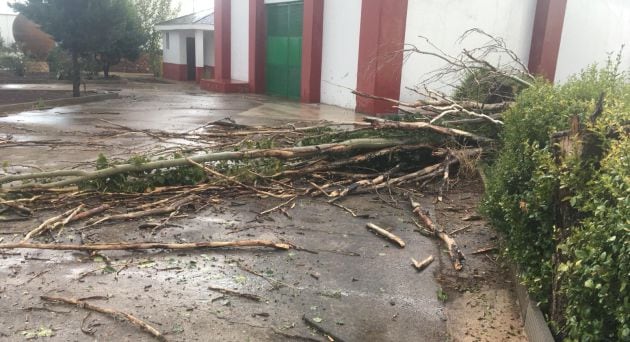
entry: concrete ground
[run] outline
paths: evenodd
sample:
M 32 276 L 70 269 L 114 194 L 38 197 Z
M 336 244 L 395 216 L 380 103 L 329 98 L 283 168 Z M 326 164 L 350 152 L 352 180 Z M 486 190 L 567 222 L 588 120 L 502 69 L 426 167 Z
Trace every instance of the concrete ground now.
M 150 336 L 128 323 L 66 305 L 48 305 L 38 298 L 42 295 L 80 298 L 98 296 L 93 303 L 129 312 L 150 323 L 174 341 L 289 341 L 326 340 L 303 323 L 303 314 L 346 341 L 471 341 L 524 340 L 509 279 L 492 255 L 471 256 L 471 252 L 496 242 L 496 237 L 483 221 L 465 222 L 461 218 L 475 211 L 480 190 L 475 180 L 462 180 L 443 202 L 435 205 L 438 221 L 450 231 L 466 227 L 457 237 L 468 259 L 463 273 L 454 273 L 439 243 L 416 232 L 410 209 L 405 201 L 396 202 L 373 194 L 349 197 L 342 203 L 360 214 L 369 214 L 369 218 L 358 218 L 320 199 L 299 199 L 293 209 L 259 218 L 258 213 L 278 205 L 282 200 L 216 197 L 216 204 L 171 222 L 177 224 L 154 235 L 137 227 L 145 221 L 105 225 L 83 232 L 80 225 L 68 228 L 61 241 L 70 242 L 160 241 L 187 242 L 210 240 L 267 239 L 289 241 L 305 249 L 286 252 L 257 249 L 201 250 L 183 253 L 174 251 L 110 252 L 95 256 L 84 253 L 28 250 L 0 251 L 0 341 L 16 341 L 40 334 L 39 339 L 58 341 L 111 340 L 128 341 L 152 340 Z M 110 135 L 114 123 L 135 129 L 158 129 L 176 132 L 191 131 L 207 123 L 228 117 L 246 125 L 278 125 L 293 121 L 320 120 L 354 121 L 354 112 L 329 106 L 288 103 L 258 95 L 220 95 L 201 92 L 193 84 L 159 84 L 133 81 L 123 85 L 94 85 L 99 88 L 118 88 L 123 98 L 95 103 L 13 114 L 0 118 L 0 139 L 10 135 L 15 143 L 0 148 L 0 161 L 6 161 L 12 170 L 29 170 L 33 164 L 48 170 L 93 162 L 100 152 L 116 158 L 172 146 L 174 141 L 158 142 L 140 133 Z M 14 242 L 53 213 L 44 211 L 36 212 L 37 219 L 13 223 L 0 223 L 0 242 Z M 365 229 L 367 221 L 390 228 L 408 243 L 402 250 Z M 262 303 L 215 292 L 208 287 L 221 287 L 264 297 Z M 410 258 L 422 259 L 433 254 L 438 260 L 420 274 L 410 266 Z M 421 200 L 425 206 L 433 206 L 433 197 L 429 192 Z M 103 258 L 109 258 L 113 269 L 104 267 Z M 263 274 L 265 278 L 249 273 L 247 269 Z M 51 85 L 59 89 L 68 85 Z

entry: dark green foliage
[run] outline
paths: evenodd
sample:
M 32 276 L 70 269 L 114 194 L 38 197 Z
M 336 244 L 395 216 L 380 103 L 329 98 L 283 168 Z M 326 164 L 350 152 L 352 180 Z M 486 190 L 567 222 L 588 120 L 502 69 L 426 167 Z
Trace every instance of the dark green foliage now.
M 559 267 L 559 274 L 564 280 L 562 290 L 568 301 L 568 305 L 565 316 L 567 320 L 566 333 L 573 341 L 621 341 L 630 339 L 630 271 L 630 140 L 627 136 L 612 145 L 607 156 L 602 162 L 601 168 L 571 200 L 586 217 L 565 244 L 558 246 L 570 259 Z
M 162 47 L 161 49 L 162 32 L 156 30 L 155 26 L 160 23 L 173 18 L 179 13 L 180 5 L 173 6 L 173 0 L 133 0 L 133 3 L 137 10 L 140 20 L 142 31 L 148 38 L 142 47 L 143 51 L 147 53 L 149 57 L 151 69 L 155 76 L 160 76 L 161 69 Z
M 181 185 L 195 185 L 207 178 L 203 170 L 195 166 L 187 166 L 174 168 L 119 174 L 103 179 L 98 179 L 81 184 L 79 188 L 86 189 L 90 189 L 102 192 L 144 192 L 159 187 Z M 99 170 L 105 169 L 116 165 L 115 163 L 110 163 L 105 156 L 100 154 L 96 162 L 96 169 Z M 124 163 L 127 164 L 141 164 L 151 161 L 143 156 L 135 156 Z M 175 154 L 172 159 L 182 158 L 181 155 Z M 161 158 L 158 160 L 165 160 Z
M 467 73 L 461 84 L 457 86 L 453 97 L 457 100 L 466 100 L 484 103 L 497 103 L 513 101 L 518 94 L 526 87 L 522 84 L 517 82 L 508 77 L 486 70 L 477 69 L 477 70 Z
M 67 52 L 61 48 L 57 46 L 52 49 L 49 53 L 47 59 L 50 74 L 54 76 L 57 80 L 71 79 L 72 65 L 71 59 Z
M 630 225 L 630 143 L 626 133 L 610 138 L 610 131 L 621 130 L 620 125 L 630 119 L 630 85 L 626 75 L 618 71 L 618 63 L 611 61 L 603 68 L 591 67 L 562 86 L 554 86 L 538 80 L 532 88 L 524 90 L 517 98 L 516 105 L 504 115 L 505 128 L 501 135 L 502 149 L 493 165 L 489 168 L 486 193 L 483 203 L 483 211 L 497 229 L 504 233 L 507 254 L 520 268 L 522 279 L 544 310 L 548 310 L 552 291 L 552 278 L 560 279 L 560 290 L 555 294 L 568 303 L 564 311 L 560 313 L 563 318 L 562 326 L 555 325 L 557 335 L 578 341 L 598 341 L 629 340 L 630 294 L 626 284 L 630 278 L 628 236 Z M 580 115 L 582 123 L 603 140 L 601 162 L 568 158 L 559 164 L 554 160 L 550 137 L 551 133 L 568 129 L 569 116 Z M 557 200 L 566 201 L 577 211 L 577 224 L 569 229 L 569 237 L 565 240 L 556 240 Z M 604 111 L 594 126 L 587 119 L 594 111 L 597 100 L 602 92 L 606 93 Z M 553 269 L 552 255 L 558 252 L 566 262 Z M 554 196 L 558 188 L 572 195 L 559 199 Z
M 42 30 L 50 34 L 61 47 L 69 52 L 71 58 L 72 68 L 73 94 L 78 97 L 80 93 L 80 79 L 81 79 L 79 58 L 93 56 L 99 52 L 106 51 L 118 41 L 125 29 L 136 29 L 128 26 L 130 9 L 129 0 L 27 0 L 23 2 L 18 2 L 10 4 L 14 9 L 40 25 Z
M 147 41 L 149 36 L 142 28 L 139 14 L 130 1 L 121 1 L 121 5 L 114 8 L 119 12 L 108 14 L 120 16 L 123 19 L 115 27 L 111 44 L 104 45 L 96 52 L 95 56 L 102 65 L 103 72 L 105 78 L 109 78 L 109 71 L 110 67 L 119 63 L 122 58 L 133 61 L 138 59 L 141 52 L 141 48 Z
M 0 36 L 0 70 L 8 70 L 12 72 L 17 76 L 24 76 L 25 70 L 25 66 L 26 56 L 19 50 L 15 44 L 7 45 Z

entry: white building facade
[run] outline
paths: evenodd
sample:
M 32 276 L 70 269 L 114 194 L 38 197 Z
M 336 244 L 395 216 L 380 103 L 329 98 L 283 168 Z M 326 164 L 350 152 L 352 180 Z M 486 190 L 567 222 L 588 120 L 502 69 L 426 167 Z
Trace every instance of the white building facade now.
M 13 14 L 0 14 L 0 36 L 5 43 L 5 44 L 9 45 L 15 42 L 13 34 L 13 23 L 17 15 Z
M 176 29 L 165 30 L 164 77 L 181 80 L 190 79 L 190 50 L 189 42 L 194 38 L 198 50 L 200 41 L 204 43 L 202 59 L 197 51 L 195 67 L 213 71 L 210 78 L 206 71 L 194 77 L 204 89 L 223 92 L 254 92 L 296 99 L 306 103 L 324 103 L 373 114 L 394 112 L 391 104 L 384 101 L 355 97 L 351 89 L 404 102 L 414 102 L 418 95 L 412 89 L 426 80 L 426 75 L 442 66 L 443 62 L 432 56 L 405 53 L 404 49 L 414 46 L 430 50 L 427 39 L 448 54 L 457 54 L 465 48 L 477 47 L 488 40 L 479 35 L 460 42 L 459 37 L 470 28 L 477 28 L 496 37 L 501 37 L 520 60 L 533 73 L 540 74 L 551 80 L 560 82 L 592 63 L 605 61 L 609 53 L 620 51 L 622 44 L 630 44 L 630 1 L 624 0 L 314 0 L 293 1 L 272 0 L 215 0 L 211 23 L 206 28 L 182 26 Z M 448 92 L 448 85 L 430 82 L 429 86 Z M 625 53 L 622 65 L 630 68 L 630 53 Z

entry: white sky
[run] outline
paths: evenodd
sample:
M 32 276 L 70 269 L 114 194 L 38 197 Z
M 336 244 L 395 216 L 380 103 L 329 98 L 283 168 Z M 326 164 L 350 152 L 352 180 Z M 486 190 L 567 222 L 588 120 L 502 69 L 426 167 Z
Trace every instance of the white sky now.
M 8 6 L 8 1 L 4 0 L 1 0 L 0 3 L 0 14 L 13 13 L 13 12 Z
M 180 15 L 184 15 L 203 10 L 213 8 L 214 2 L 213 0 L 178 0 L 181 4 L 181 8 Z M 177 0 L 173 1 L 177 3 Z
M 205 9 L 209 9 L 213 8 L 214 0 L 174 0 L 174 3 L 181 2 L 181 8 L 180 15 L 184 15 L 192 13 L 196 11 L 200 11 Z M 8 0 L 0 0 L 0 14 L 13 13 L 12 10 L 8 6 Z

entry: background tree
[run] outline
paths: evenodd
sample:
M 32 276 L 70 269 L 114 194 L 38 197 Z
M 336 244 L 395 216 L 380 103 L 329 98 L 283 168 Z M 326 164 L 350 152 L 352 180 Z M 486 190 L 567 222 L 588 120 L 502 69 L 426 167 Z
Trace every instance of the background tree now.
M 156 76 L 160 76 L 162 48 L 161 45 L 162 36 L 161 32 L 155 30 L 155 26 L 162 22 L 176 17 L 180 10 L 181 3 L 174 7 L 172 0 L 132 0 L 140 17 L 141 25 L 142 29 L 148 37 L 143 49 L 148 55 L 150 62 L 151 69 Z
M 126 0 L 27 0 L 10 4 L 12 8 L 21 13 L 41 26 L 42 30 L 52 36 L 62 48 L 68 51 L 71 57 L 72 69 L 73 96 L 80 97 L 81 70 L 79 60 L 80 56 L 86 56 L 91 55 L 111 46 L 118 37 L 116 33 L 127 19 L 118 15 Z
M 114 26 L 115 30 L 112 37 L 113 41 L 110 45 L 104 46 L 95 55 L 99 62 L 102 63 L 102 68 L 105 78 L 109 78 L 109 73 L 110 67 L 119 63 L 122 58 L 133 61 L 138 59 L 142 51 L 142 47 L 147 43 L 148 35 L 142 28 L 142 23 L 135 6 L 127 0 L 120 0 L 112 10 L 117 11 L 111 15 L 117 15 L 122 21 Z

